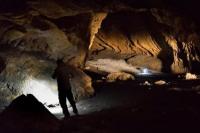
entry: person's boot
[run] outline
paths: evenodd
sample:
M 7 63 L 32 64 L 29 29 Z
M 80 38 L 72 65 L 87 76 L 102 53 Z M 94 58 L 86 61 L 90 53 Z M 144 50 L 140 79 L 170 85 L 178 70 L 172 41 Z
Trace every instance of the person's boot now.
M 78 112 L 77 108 L 75 107 L 73 107 L 73 110 L 74 114 L 79 115 Z
M 67 114 L 65 111 L 64 116 L 65 119 L 70 117 L 69 111 Z
M 63 113 L 65 117 L 66 118 L 70 117 L 70 114 L 67 108 L 66 110 L 64 107 L 63 112 Z

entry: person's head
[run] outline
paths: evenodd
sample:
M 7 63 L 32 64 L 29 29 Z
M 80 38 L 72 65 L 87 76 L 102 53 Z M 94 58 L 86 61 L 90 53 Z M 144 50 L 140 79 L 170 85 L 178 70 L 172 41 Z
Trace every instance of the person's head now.
M 64 64 L 63 59 L 59 59 L 56 61 L 57 65 L 63 64 L 63 62 Z

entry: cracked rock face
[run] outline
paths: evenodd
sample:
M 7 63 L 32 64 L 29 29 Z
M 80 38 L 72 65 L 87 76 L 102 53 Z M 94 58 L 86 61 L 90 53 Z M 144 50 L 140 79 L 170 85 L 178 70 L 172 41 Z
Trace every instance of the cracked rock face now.
M 167 8 L 156 8 L 134 7 L 133 5 L 140 6 L 136 3 L 131 4 L 128 0 L 123 2 L 119 1 L 110 1 L 88 0 L 85 2 L 81 1 L 47 0 L 30 0 L 14 1 L 8 0 L 0 6 L 0 80 L 0 87 L 1 101 L 8 101 L 19 94 L 23 93 L 22 89 L 33 90 L 25 84 L 36 84 L 41 87 L 46 88 L 51 88 L 50 91 L 55 91 L 56 82 L 51 79 L 51 75 L 56 65 L 55 60 L 62 58 L 65 62 L 82 69 L 85 67 L 85 62 L 93 62 L 101 60 L 119 60 L 131 68 L 136 66 L 149 68 L 156 71 L 160 71 L 170 73 L 184 73 L 190 71 L 199 72 L 200 60 L 199 32 L 198 21 L 192 19 L 189 14 L 181 14 L 181 12 Z M 92 88 L 91 84 L 92 80 L 80 70 L 84 83 L 78 82 L 81 87 L 77 87 L 74 83 L 75 88 L 82 88 L 74 91 L 79 98 L 79 93 L 84 96 L 88 89 L 92 93 L 94 92 L 87 88 Z M 117 66 L 118 71 L 125 70 Z M 81 75 L 75 78 L 80 81 Z M 110 64 L 103 64 L 107 66 Z M 116 70 L 111 71 L 118 72 Z

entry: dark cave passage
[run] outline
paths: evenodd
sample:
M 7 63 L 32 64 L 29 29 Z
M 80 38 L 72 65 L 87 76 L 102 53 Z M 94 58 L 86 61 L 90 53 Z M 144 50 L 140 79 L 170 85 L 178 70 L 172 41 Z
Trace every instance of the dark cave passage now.
M 58 1 L 54 0 L 36 1 L 29 0 L 25 1 L 13 0 L 0 0 L 0 132 L 29 132 L 54 133 L 71 132 L 76 133 L 95 132 L 97 133 L 108 132 L 192 132 L 199 129 L 198 124 L 200 121 L 199 105 L 200 91 L 200 77 L 199 73 L 200 59 L 199 9 L 196 7 L 196 3 L 192 1 L 175 2 L 170 0 L 154 0 L 148 1 L 113 0 L 109 1 L 93 0 L 80 1 L 62 0 Z M 67 108 L 71 116 L 64 117 L 58 96 L 58 90 L 59 86 L 71 88 L 73 96 L 71 99 L 75 100 L 79 115 L 74 111 L 67 100 Z M 61 72 L 56 76 L 58 77 L 62 75 L 65 79 L 60 86 L 58 79 L 53 79 L 52 76 L 58 67 L 59 59 L 62 63 Z

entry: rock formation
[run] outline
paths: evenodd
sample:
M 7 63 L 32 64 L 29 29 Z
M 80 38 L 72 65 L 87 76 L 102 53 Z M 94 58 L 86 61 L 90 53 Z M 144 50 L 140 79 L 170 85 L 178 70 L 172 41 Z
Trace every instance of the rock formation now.
M 158 71 L 172 73 L 199 72 L 200 60 L 199 31 L 199 21 L 189 10 L 180 10 L 185 7 L 175 9 L 164 6 L 167 2 L 171 2 L 170 0 L 166 2 L 153 1 L 149 2 L 139 1 L 132 2 L 128 0 L 121 1 L 119 0 L 104 1 L 96 0 L 77 1 L 67 0 L 34 0 L 2 0 L 0 8 L 0 73 L 0 87 L 1 100 L 5 100 L 12 99 L 23 92 L 22 90 L 24 83 L 30 79 L 44 80 L 56 87 L 55 82 L 50 77 L 55 67 L 55 60 L 62 58 L 66 62 L 83 69 L 86 61 L 92 61 L 98 59 L 114 59 L 125 60 L 127 64 L 142 67 L 146 67 Z M 150 8 L 157 7 L 158 5 L 163 8 Z M 91 80 L 88 80 L 89 84 L 91 84 Z M 174 2 L 175 6 L 178 3 Z M 51 89 L 55 89 L 53 86 Z
M 133 75 L 122 72 L 117 72 L 109 74 L 108 75 L 106 79 L 106 80 L 110 82 L 121 81 L 130 80 L 134 80 L 135 78 L 134 79 Z
M 103 20 L 102 26 L 96 37 L 92 47 L 90 51 L 90 59 L 108 58 L 123 59 L 127 60 L 130 64 L 148 67 L 155 70 L 159 70 L 165 72 L 179 73 L 183 73 L 187 71 L 194 70 L 199 61 L 199 45 L 198 47 L 199 40 L 199 36 L 197 32 L 195 32 L 195 23 L 189 21 L 184 18 L 173 13 L 167 10 L 153 9 L 148 10 L 128 11 L 123 11 L 114 13 L 110 13 L 104 21 Z
M 4 110 L 0 116 L 0 126 L 1 132 L 9 132 L 7 133 L 16 132 L 54 132 L 58 131 L 60 125 L 59 124 L 59 120 L 45 108 L 43 104 L 38 101 L 34 96 L 29 94 L 30 95 L 24 96 L 26 95 L 22 95 L 13 100 L 13 102 Z

